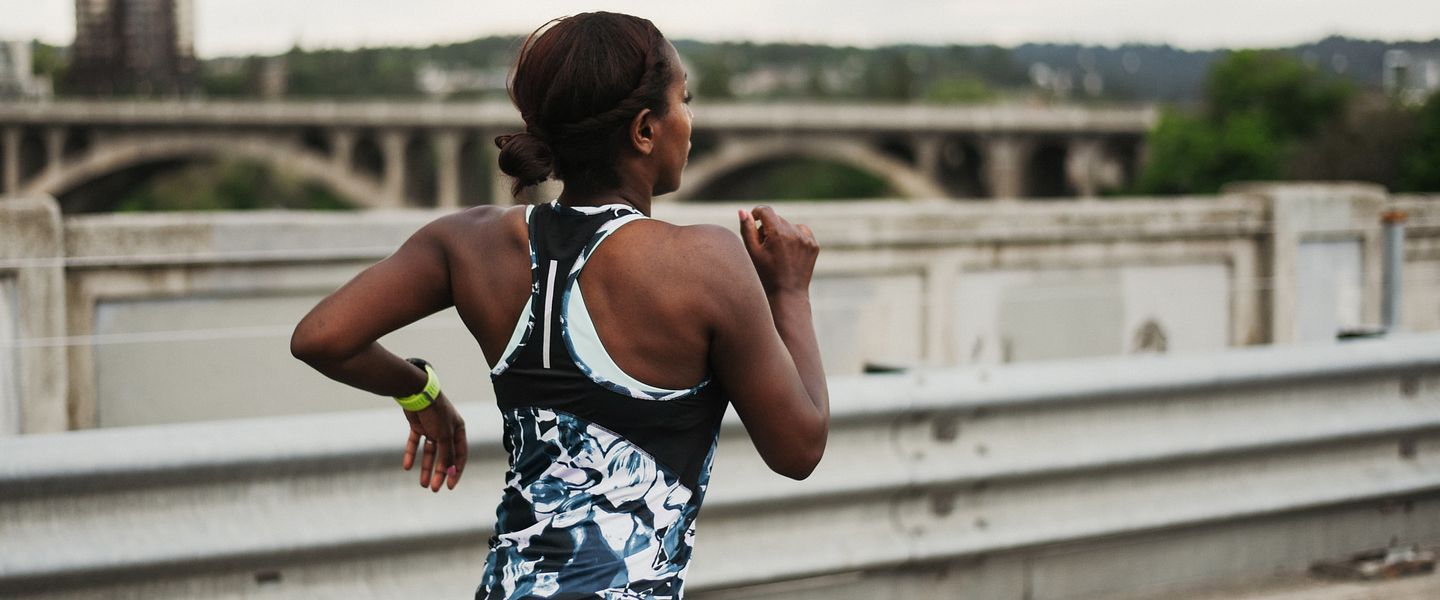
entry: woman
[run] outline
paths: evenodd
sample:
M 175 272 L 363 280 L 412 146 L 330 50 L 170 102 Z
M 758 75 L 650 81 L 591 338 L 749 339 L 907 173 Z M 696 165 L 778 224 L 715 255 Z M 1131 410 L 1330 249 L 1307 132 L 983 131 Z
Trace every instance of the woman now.
M 810 314 L 808 287 L 818 247 L 808 227 L 790 224 L 766 206 L 739 213 L 740 238 L 718 225 L 678 226 L 649 218 L 653 196 L 677 190 L 690 147 L 691 117 L 684 71 L 674 48 L 648 20 L 611 13 L 589 13 L 551 21 L 527 39 L 516 62 L 510 96 L 525 120 L 525 132 L 498 138 L 500 167 L 515 179 L 515 193 L 553 176 L 565 184 L 557 201 L 530 207 L 479 207 L 437 219 L 414 234 L 395 254 L 369 268 L 316 306 L 297 327 L 291 344 L 294 355 L 335 380 L 401 401 L 411 428 L 402 463 L 409 470 L 420 453 L 420 484 L 434 491 L 458 484 L 468 453 L 463 419 L 438 387 L 434 367 L 418 359 L 402 360 L 375 343 L 382 335 L 452 305 L 484 350 L 502 414 L 510 468 L 477 598 L 679 598 L 721 418 L 732 403 L 765 462 L 778 473 L 801 480 L 819 463 L 828 430 L 828 397 Z

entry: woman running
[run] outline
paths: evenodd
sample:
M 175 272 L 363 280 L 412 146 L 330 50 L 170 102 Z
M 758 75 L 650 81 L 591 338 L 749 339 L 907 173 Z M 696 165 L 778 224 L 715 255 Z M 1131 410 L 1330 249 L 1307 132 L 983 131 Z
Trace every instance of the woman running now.
M 559 199 L 533 206 L 478 207 L 439 218 L 419 230 L 390 257 L 372 266 L 318 304 L 298 325 L 291 342 L 294 355 L 338 382 L 398 399 L 411 426 L 402 464 L 409 470 L 419 455 L 421 486 L 454 489 L 465 469 L 467 446 L 463 419 L 439 387 L 436 368 L 422 359 L 400 359 L 375 342 L 383 335 L 453 305 L 489 361 L 510 466 L 477 598 L 680 598 L 722 415 L 732 404 L 767 466 L 781 474 L 801 480 L 812 472 L 824 451 L 829 415 L 827 390 L 812 323 L 808 289 L 819 246 L 807 226 L 790 223 L 765 206 L 738 213 L 740 237 L 717 225 L 679 226 L 650 218 L 652 197 L 677 190 L 690 148 L 691 118 L 685 72 L 674 48 L 648 19 L 598 11 L 550 21 L 526 39 L 515 66 L 509 94 L 526 123 L 524 132 L 498 137 L 500 167 L 515 180 L 515 193 L 552 177 L 564 182 Z

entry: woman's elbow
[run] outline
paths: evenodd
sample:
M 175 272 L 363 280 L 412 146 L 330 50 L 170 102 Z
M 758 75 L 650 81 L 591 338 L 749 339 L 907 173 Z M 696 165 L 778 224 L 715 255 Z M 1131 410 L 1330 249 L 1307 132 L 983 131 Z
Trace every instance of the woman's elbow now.
M 290 350 L 293 357 L 313 366 L 335 360 L 343 353 L 339 344 L 314 326 L 307 320 L 302 320 L 297 326 L 292 334 L 290 341 Z
M 807 479 L 813 472 L 820 462 L 820 452 L 808 457 L 798 457 L 783 464 L 772 464 L 771 467 L 773 471 L 788 478 L 799 481 Z
M 811 436 L 809 440 L 801 447 L 788 454 L 786 460 L 772 462 L 769 466 L 776 473 L 795 480 L 805 480 L 812 474 L 822 459 L 826 443 L 827 431 L 822 429 L 818 435 Z

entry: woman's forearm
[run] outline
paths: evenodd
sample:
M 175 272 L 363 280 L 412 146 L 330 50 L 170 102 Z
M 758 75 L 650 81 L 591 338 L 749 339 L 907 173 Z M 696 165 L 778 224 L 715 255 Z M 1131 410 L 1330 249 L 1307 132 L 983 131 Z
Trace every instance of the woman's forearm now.
M 828 420 L 829 413 L 828 390 L 815 332 L 810 302 L 807 290 L 790 292 L 783 291 L 772 293 L 768 297 L 777 330 L 791 356 L 810 399 L 821 416 Z
M 426 385 L 426 373 L 382 346 L 375 341 L 357 353 L 347 356 L 302 355 L 296 352 L 296 357 L 335 381 L 379 395 L 392 397 L 412 394 Z

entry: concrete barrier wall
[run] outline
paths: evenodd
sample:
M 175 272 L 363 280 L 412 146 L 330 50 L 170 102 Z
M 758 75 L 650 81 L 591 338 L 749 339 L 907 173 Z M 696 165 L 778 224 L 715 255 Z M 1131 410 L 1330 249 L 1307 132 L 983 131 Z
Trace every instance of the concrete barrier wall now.
M 707 503 L 700 517 L 688 597 L 703 599 L 977 598 L 1031 600 L 1151 598 L 1302 570 L 1311 562 L 1373 548 L 1440 541 L 1440 333 L 1379 340 L 1242 349 L 1211 355 L 1121 357 L 932 370 L 833 379 L 833 429 L 826 457 L 810 480 L 795 483 L 768 472 L 733 417 L 723 433 Z M 407 426 L 394 408 L 334 415 L 309 415 L 17 436 L 0 441 L 0 595 L 9 598 L 317 598 L 468 597 L 478 583 L 506 461 L 494 406 L 469 401 L 461 406 L 472 434 L 471 463 L 459 488 L 434 496 L 398 467 Z
M 46 198 L 15 198 L 0 201 L 0 436 L 28 432 L 65 430 L 71 421 L 67 408 L 67 388 L 66 347 L 59 345 L 36 345 L 27 342 L 65 336 L 65 310 L 63 230 L 59 211 L 53 200 Z
M 781 204 L 781 213 L 812 226 L 824 247 L 813 289 L 815 316 L 828 373 L 857 375 L 868 367 L 957 366 L 1140 353 L 1185 354 L 1239 346 L 1333 339 L 1336 331 L 1378 325 L 1380 298 L 1380 212 L 1399 207 L 1414 214 L 1406 268 L 1405 323 L 1414 330 L 1440 329 L 1440 214 L 1436 197 L 1389 196 L 1379 187 L 1360 184 L 1235 185 L 1220 196 L 1040 202 L 847 202 Z M 428 211 L 369 211 L 346 214 L 281 212 L 77 216 L 39 226 L 65 247 L 47 264 L 11 260 L 9 273 L 48 271 L 63 278 L 63 327 L 16 337 L 10 352 L 58 352 L 67 359 L 48 363 L 67 383 L 31 400 L 29 432 L 383 407 L 387 401 L 334 384 L 288 356 L 288 332 L 309 307 L 363 268 L 388 254 L 414 230 L 440 213 Z M 456 398 L 490 400 L 485 359 L 450 309 L 384 339 L 399 354 L 428 356 L 440 365 Z M 683 223 L 733 224 L 735 205 L 660 204 L 655 216 Z M 35 295 L 32 285 L 0 276 L 0 298 Z M 289 402 L 288 393 L 307 397 L 304 403 Z

